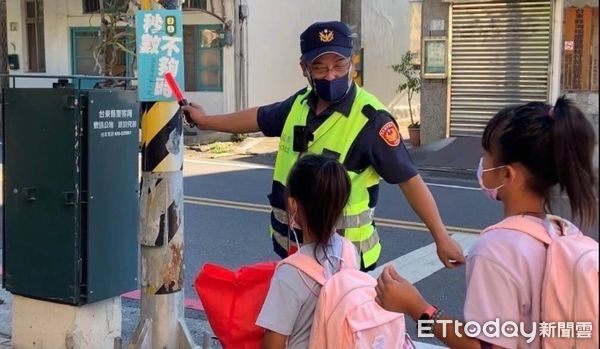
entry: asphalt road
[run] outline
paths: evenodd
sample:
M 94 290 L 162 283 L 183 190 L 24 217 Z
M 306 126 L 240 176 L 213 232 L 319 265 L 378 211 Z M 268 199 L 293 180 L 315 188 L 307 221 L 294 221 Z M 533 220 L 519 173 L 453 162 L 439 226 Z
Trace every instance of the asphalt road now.
M 272 168 L 248 162 L 240 162 L 209 160 L 186 160 L 184 164 L 184 183 L 185 205 L 184 209 L 185 253 L 185 297 L 194 299 L 198 298 L 192 284 L 198 271 L 206 263 L 214 263 L 235 269 L 245 264 L 269 260 L 277 260 L 268 232 L 269 217 L 267 195 L 271 184 Z M 432 237 L 411 209 L 399 188 L 382 182 L 376 218 L 383 246 L 383 251 L 379 264 L 401 262 L 400 273 L 415 280 L 415 285 L 431 303 L 440 306 L 446 314 L 462 317 L 463 300 L 465 288 L 464 267 L 452 270 L 434 266 L 429 261 L 437 259 Z M 443 220 L 455 237 L 474 242 L 479 230 L 501 219 L 501 205 L 489 200 L 482 195 L 476 181 L 456 178 L 451 174 L 437 174 L 433 176 L 423 175 L 436 200 Z M 126 343 L 137 323 L 138 301 L 123 300 L 123 338 Z M 200 334 L 207 328 L 203 314 L 196 311 L 186 311 L 187 322 L 196 341 L 200 342 Z M 407 329 L 412 338 L 416 337 L 415 324 L 407 319 Z M 0 318 L 7 320 L 10 310 L 0 308 Z M 9 323 L 6 329 L 0 328 L 0 334 L 10 334 Z M 439 344 L 436 340 L 419 339 L 419 341 Z M 10 296 L 3 297 L 10 302 Z
M 260 261 L 277 259 L 268 234 L 269 217 L 266 196 L 270 188 L 272 172 L 270 168 L 249 164 L 203 160 L 198 162 L 186 161 L 184 165 L 185 221 L 185 286 L 186 298 L 195 296 L 193 282 L 196 274 L 204 263 L 215 263 L 233 268 Z M 498 221 L 501 217 L 501 206 L 485 198 L 480 192 L 475 182 L 441 177 L 425 177 L 436 200 L 444 222 L 454 230 L 473 232 Z M 383 244 L 383 250 L 380 265 L 433 243 L 431 235 L 420 226 L 414 224 L 420 222 L 397 186 L 382 183 L 376 217 L 385 224 L 378 226 Z M 435 271 L 415 284 L 430 302 L 441 306 L 446 314 L 461 316 L 465 286 L 464 271 L 462 267 L 457 269 Z M 414 326 L 407 320 L 407 329 L 415 337 Z M 420 268 L 418 259 L 411 264 L 416 269 Z

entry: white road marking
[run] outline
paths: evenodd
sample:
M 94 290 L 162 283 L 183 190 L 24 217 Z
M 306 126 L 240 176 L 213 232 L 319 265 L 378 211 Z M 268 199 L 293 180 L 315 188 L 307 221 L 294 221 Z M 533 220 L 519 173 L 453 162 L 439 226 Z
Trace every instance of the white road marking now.
M 413 341 L 417 349 L 433 349 L 444 348 L 448 348 L 442 346 L 434 345 L 426 343 L 418 342 L 413 340 Z
M 462 186 L 454 185 L 442 184 L 436 183 L 432 183 L 426 182 L 427 185 L 430 186 L 448 188 L 455 189 L 468 190 L 481 191 L 481 188 L 477 187 Z
M 190 204 L 200 205 L 241 210 L 267 213 L 271 213 L 271 207 L 268 205 L 237 201 L 226 200 L 189 196 L 184 196 L 184 202 Z M 403 229 L 430 232 L 423 222 L 417 222 L 383 218 L 375 217 L 374 219 L 377 225 L 379 226 Z M 450 226 L 446 226 L 447 231 L 450 233 L 462 233 L 479 234 L 481 229 L 471 228 Z
M 378 267 L 369 273 L 374 277 L 378 277 L 387 265 L 392 265 L 400 275 L 413 284 L 426 278 L 436 272 L 444 268 L 444 266 L 439 259 L 436 250 L 436 245 L 433 243 L 414 250 L 408 253 Z M 461 246 L 466 254 L 478 239 L 478 235 L 465 233 L 456 233 L 451 235 Z
M 255 164 L 251 164 L 237 161 L 227 161 L 205 160 L 196 160 L 184 159 L 184 162 L 209 165 L 229 166 L 232 167 L 252 169 L 264 169 L 273 170 L 273 167 L 271 166 Z

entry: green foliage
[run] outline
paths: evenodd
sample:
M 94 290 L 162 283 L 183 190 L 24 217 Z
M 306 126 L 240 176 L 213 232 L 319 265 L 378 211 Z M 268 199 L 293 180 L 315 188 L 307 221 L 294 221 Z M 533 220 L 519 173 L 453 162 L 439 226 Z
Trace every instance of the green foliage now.
M 411 123 L 408 127 L 419 127 L 420 123 L 414 121 L 412 109 L 412 99 L 415 93 L 419 93 L 421 89 L 421 80 L 419 68 L 413 64 L 413 54 L 408 50 L 402 57 L 400 63 L 391 66 L 393 71 L 402 75 L 403 81 L 397 87 L 396 92 L 399 93 L 406 91 L 409 107 L 409 112 Z
M 138 8 L 137 2 L 133 0 L 101 0 L 99 44 L 95 46 L 94 55 L 96 70 L 100 75 L 107 76 L 116 76 L 125 75 L 125 71 L 116 71 L 119 54 L 125 53 L 135 57 L 135 12 Z

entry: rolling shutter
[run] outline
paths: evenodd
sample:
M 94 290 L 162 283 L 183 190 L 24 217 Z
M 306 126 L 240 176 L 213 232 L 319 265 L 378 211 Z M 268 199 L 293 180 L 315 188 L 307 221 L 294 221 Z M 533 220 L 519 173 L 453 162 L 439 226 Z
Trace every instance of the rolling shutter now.
M 506 0 L 451 4 L 451 60 L 450 101 L 450 136 L 480 136 L 489 119 L 499 110 L 507 105 L 533 101 L 548 101 L 552 7 L 550 0 L 525 1 L 510 1 Z

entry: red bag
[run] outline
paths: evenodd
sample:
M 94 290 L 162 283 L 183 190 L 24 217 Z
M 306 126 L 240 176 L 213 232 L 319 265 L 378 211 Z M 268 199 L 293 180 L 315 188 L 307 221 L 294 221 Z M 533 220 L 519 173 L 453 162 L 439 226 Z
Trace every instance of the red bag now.
M 264 329 L 255 325 L 258 316 L 265 300 L 277 262 L 262 262 L 249 266 L 245 266 L 234 272 L 224 267 L 212 264 L 205 264 L 197 276 L 195 282 L 195 288 L 205 310 L 208 321 L 211 327 L 224 349 L 255 349 L 260 348 L 264 333 Z

